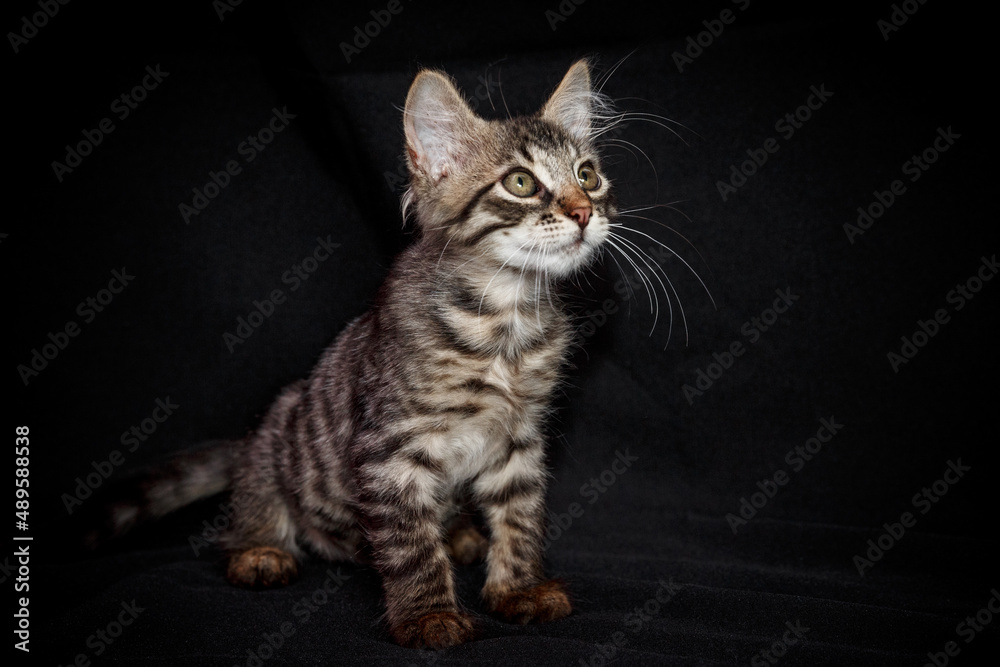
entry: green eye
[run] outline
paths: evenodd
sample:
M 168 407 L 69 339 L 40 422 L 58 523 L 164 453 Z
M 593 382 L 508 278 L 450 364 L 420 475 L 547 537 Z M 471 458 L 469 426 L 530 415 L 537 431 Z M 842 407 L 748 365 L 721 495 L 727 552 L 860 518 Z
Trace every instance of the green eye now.
M 595 169 L 588 163 L 580 167 L 577 173 L 578 182 L 582 189 L 589 191 L 595 190 L 600 187 L 601 181 L 597 174 Z
M 528 197 L 536 193 L 538 189 L 534 179 L 532 175 L 525 171 L 516 171 L 509 174 L 503 179 L 502 183 L 505 189 L 512 194 L 519 197 Z

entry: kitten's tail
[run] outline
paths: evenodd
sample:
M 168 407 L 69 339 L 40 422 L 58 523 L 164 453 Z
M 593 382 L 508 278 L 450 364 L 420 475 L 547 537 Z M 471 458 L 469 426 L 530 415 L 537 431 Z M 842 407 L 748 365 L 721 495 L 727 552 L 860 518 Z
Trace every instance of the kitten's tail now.
M 142 523 L 159 518 L 197 501 L 225 491 L 232 483 L 235 454 L 244 445 L 244 440 L 217 440 L 207 442 L 196 449 L 178 453 L 161 465 L 111 486 L 94 507 L 99 516 L 83 520 L 87 525 L 82 540 L 84 546 L 93 549 L 125 533 Z

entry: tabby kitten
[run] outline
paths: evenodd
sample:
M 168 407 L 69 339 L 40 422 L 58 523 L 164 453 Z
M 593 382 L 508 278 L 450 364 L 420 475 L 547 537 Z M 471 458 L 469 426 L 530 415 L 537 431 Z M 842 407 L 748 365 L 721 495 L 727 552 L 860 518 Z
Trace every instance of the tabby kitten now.
M 575 62 L 539 114 L 491 122 L 475 115 L 446 74 L 420 71 L 408 92 L 403 120 L 411 182 L 403 204 L 419 226 L 420 239 L 398 257 L 371 310 L 349 324 L 323 355 L 310 377 L 285 388 L 255 431 L 243 441 L 220 447 L 154 493 L 155 515 L 229 484 L 237 510 L 223 542 L 228 554 L 228 580 L 250 589 L 284 585 L 295 577 L 304 548 L 328 559 L 370 562 L 382 576 L 390 633 L 403 646 L 441 648 L 473 640 L 475 626 L 456 598 L 452 566 L 486 557 L 487 579 L 481 594 L 488 610 L 513 623 L 549 621 L 569 615 L 572 607 L 563 584 L 545 579 L 542 547 L 545 519 L 544 420 L 573 336 L 569 320 L 555 292 L 559 282 L 590 263 L 608 236 L 615 206 L 593 142 L 602 98 L 592 90 L 587 63 Z M 489 541 L 468 520 L 472 507 L 481 511 Z

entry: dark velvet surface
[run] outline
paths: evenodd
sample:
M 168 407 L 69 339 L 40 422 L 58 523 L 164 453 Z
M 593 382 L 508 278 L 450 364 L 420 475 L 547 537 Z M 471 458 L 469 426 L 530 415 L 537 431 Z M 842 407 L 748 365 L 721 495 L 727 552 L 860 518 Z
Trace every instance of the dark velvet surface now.
M 989 16 L 936 3 L 876 3 L 864 11 L 726 2 L 650 7 L 613 3 L 560 4 L 435 7 L 409 2 L 334 9 L 332 4 L 247 2 L 219 16 L 220 3 L 67 4 L 9 54 L 10 212 L 0 240 L 11 301 L 6 328 L 15 370 L 8 424 L 30 426 L 30 522 L 30 571 L 30 656 L 15 652 L 26 664 L 221 665 L 448 664 L 892 665 L 981 664 L 996 654 L 1000 579 L 996 566 L 996 314 L 994 182 Z M 367 308 L 395 253 L 413 238 L 400 220 L 401 105 L 419 67 L 441 67 L 454 76 L 479 112 L 493 117 L 536 110 L 575 58 L 593 56 L 606 92 L 633 115 L 605 151 L 622 209 L 636 211 L 625 232 L 671 279 L 670 303 L 657 282 L 658 316 L 633 268 L 614 251 L 568 289 L 584 334 L 551 428 L 548 569 L 572 587 L 575 613 L 548 625 L 516 627 L 483 616 L 480 641 L 434 654 L 396 648 L 384 630 L 378 577 L 368 568 L 309 560 L 297 584 L 257 594 L 229 587 L 204 522 L 225 522 L 220 495 L 90 555 L 69 546 L 72 520 L 98 500 L 86 497 L 67 517 L 66 499 L 98 468 L 115 480 L 202 440 L 245 434 L 283 384 L 303 376 L 343 325 Z M 69 173 L 52 168 L 105 120 L 113 127 Z M 461 599 L 478 614 L 481 567 L 458 570 Z M 4 25 L 18 32 L 40 6 L 17 2 Z M 380 16 L 384 23 L 356 54 L 341 48 Z M 17 613 L 16 556 L 8 555 L 2 576 Z M 31 366 L 34 349 L 53 357 L 25 383 L 17 366 Z M 858 233 L 859 206 L 874 215 Z M 205 203 L 197 216 L 180 208 Z

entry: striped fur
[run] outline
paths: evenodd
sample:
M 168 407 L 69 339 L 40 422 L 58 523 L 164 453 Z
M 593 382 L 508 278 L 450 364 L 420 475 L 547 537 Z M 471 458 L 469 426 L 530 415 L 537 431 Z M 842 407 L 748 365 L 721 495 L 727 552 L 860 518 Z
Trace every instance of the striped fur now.
M 100 503 L 87 505 L 72 538 L 79 539 L 84 547 L 93 549 L 127 532 L 139 524 L 160 518 L 200 499 L 220 493 L 230 488 L 236 454 L 244 445 L 243 440 L 210 441 L 195 450 L 178 453 L 167 462 L 155 468 L 123 480 L 114 480 L 100 491 Z M 85 532 L 81 534 L 75 532 L 81 529 Z
M 529 117 L 487 122 L 474 114 L 445 74 L 422 71 L 411 86 L 404 115 L 411 186 L 404 198 L 404 210 L 415 218 L 421 238 L 398 257 L 372 308 L 348 326 L 322 356 L 310 377 L 286 388 L 236 455 L 232 481 L 233 504 L 238 510 L 223 543 L 229 554 L 228 577 L 234 584 L 256 588 L 285 584 L 295 576 L 304 549 L 326 558 L 370 562 L 382 576 L 390 633 L 404 646 L 439 648 L 473 639 L 475 625 L 456 599 L 452 565 L 485 556 L 487 576 L 482 595 L 487 609 L 512 622 L 548 621 L 569 614 L 571 606 L 561 583 L 545 580 L 542 549 L 546 484 L 543 426 L 573 332 L 559 299 L 558 283 L 590 262 L 608 235 L 615 204 L 590 137 L 593 101 L 587 63 L 574 64 L 541 112 Z M 518 196 L 504 185 L 507 176 L 524 172 L 538 189 L 529 196 Z M 477 509 L 490 539 L 484 540 L 468 518 Z

